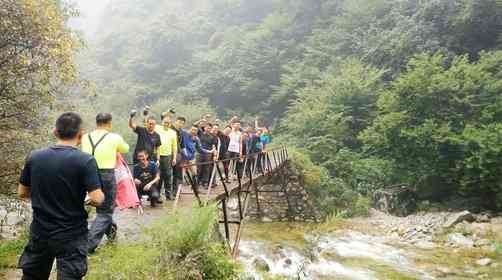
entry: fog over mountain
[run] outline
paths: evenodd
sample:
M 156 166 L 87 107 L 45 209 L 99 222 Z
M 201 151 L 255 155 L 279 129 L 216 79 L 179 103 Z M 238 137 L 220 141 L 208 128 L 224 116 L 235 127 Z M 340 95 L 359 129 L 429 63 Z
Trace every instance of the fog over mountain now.
M 80 13 L 79 17 L 70 21 L 70 25 L 75 28 L 83 31 L 86 36 L 90 36 L 95 32 L 98 25 L 103 14 L 105 8 L 112 0 L 72 0 L 68 2 L 72 4 L 78 9 Z

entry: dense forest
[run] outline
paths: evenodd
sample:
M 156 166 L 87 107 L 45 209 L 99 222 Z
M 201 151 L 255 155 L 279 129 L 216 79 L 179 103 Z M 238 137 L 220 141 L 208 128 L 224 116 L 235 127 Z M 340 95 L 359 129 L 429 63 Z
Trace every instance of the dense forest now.
M 76 57 L 80 78 L 87 86 L 66 87 L 49 103 L 82 112 L 91 121 L 96 111 L 110 110 L 116 115 L 116 129 L 132 142 L 134 135 L 128 131 L 126 121 L 128 110 L 149 104 L 158 112 L 174 107 L 193 121 L 208 112 L 225 119 L 236 113 L 248 122 L 260 115 L 274 131 L 274 142 L 295 147 L 315 179 L 310 190 L 319 198 L 318 203 L 327 211 L 356 204 L 360 197 L 380 188 L 400 184 L 412 186 L 426 198 L 447 194 L 484 196 L 488 208 L 502 206 L 502 0 L 165 0 L 125 0 L 109 2 L 96 28 Z M 38 118 L 48 115 L 45 107 L 37 110 Z M 56 47 L 65 51 L 69 44 Z M 21 124 L 29 129 L 33 124 Z
M 327 211 L 354 204 L 360 194 L 367 195 L 376 189 L 405 183 L 419 190 L 426 199 L 454 193 L 485 196 L 491 208 L 502 204 L 502 83 L 502 52 L 496 52 L 502 47 L 502 2 L 494 0 L 350 0 L 274 0 L 248 0 L 150 1 L 112 1 L 107 8 L 82 63 L 82 71 L 87 79 L 96 81 L 96 103 L 124 109 L 151 103 L 159 109 L 183 104 L 181 111 L 193 119 L 213 108 L 222 119 L 237 114 L 248 120 L 260 115 L 275 129 L 276 140 L 298 148 L 320 168 L 314 172 L 319 179 L 312 188 Z

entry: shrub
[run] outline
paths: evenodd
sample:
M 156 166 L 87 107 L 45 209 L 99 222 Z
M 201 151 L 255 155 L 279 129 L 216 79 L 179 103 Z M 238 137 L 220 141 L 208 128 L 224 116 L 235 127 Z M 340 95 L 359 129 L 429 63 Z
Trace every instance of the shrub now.
M 160 220 L 148 230 L 146 240 L 137 244 L 130 244 L 106 247 L 100 250 L 96 256 L 91 258 L 91 267 L 88 279 L 172 279 L 192 279 L 196 280 L 205 279 L 237 279 L 240 271 L 238 264 L 231 259 L 224 246 L 216 240 L 214 226 L 217 221 L 217 214 L 215 205 L 201 208 L 184 209 L 168 215 Z
M 0 270 L 16 268 L 17 266 L 17 260 L 24 248 L 28 241 L 29 233 L 28 227 L 26 227 L 21 233 L 17 239 L 13 240 L 0 240 Z
M 368 210 L 372 202 L 367 198 L 360 195 L 351 184 L 350 180 L 345 180 L 340 177 L 331 177 L 326 168 L 315 165 L 307 154 L 301 150 L 291 149 L 289 151 L 292 171 L 300 176 L 306 189 L 315 205 L 325 217 L 334 214 L 338 216 L 348 217 L 364 215 L 368 215 Z M 350 174 L 355 171 L 347 169 L 348 170 L 346 174 Z M 350 176 L 343 176 L 346 178 L 350 178 Z

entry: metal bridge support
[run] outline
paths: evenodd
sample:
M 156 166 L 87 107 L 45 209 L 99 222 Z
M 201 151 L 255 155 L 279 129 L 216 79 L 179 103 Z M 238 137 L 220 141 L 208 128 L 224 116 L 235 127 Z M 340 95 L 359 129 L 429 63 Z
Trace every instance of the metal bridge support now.
M 237 256 L 244 223 L 252 191 L 256 200 L 258 212 L 261 214 L 261 206 L 259 200 L 259 192 L 265 192 L 268 190 L 260 190 L 256 180 L 258 178 L 266 176 L 270 176 L 277 171 L 279 176 L 283 177 L 280 169 L 284 168 L 286 162 L 288 157 L 286 147 L 282 146 L 262 154 L 253 154 L 245 156 L 243 164 L 238 164 L 239 158 L 235 158 L 195 164 L 197 165 L 208 165 L 212 166 L 205 202 L 201 199 L 195 174 L 191 174 L 189 166 L 185 166 L 186 170 L 185 175 L 185 181 L 191 186 L 192 192 L 187 194 L 193 193 L 200 207 L 209 203 L 214 202 L 218 203 L 221 207 L 222 214 L 219 223 L 223 225 L 226 242 L 233 257 Z M 236 174 L 237 186 L 233 188 L 228 185 L 221 169 L 220 164 L 224 164 L 228 162 L 231 174 Z M 236 194 L 238 207 L 238 220 L 231 220 L 228 211 L 228 202 L 230 197 Z M 213 183 L 219 181 L 223 187 L 224 192 L 219 194 L 215 193 L 211 199 Z M 180 185 L 174 204 L 174 210 L 178 206 L 178 201 L 183 194 L 182 187 Z M 235 238 L 232 239 L 230 225 L 236 225 Z M 283 180 L 281 185 L 284 192 L 287 185 L 285 178 L 280 178 Z M 257 166 L 260 166 L 261 172 L 258 172 Z M 288 201 L 288 208 L 291 208 L 289 200 Z M 242 170 L 237 170 L 237 168 L 242 168 Z

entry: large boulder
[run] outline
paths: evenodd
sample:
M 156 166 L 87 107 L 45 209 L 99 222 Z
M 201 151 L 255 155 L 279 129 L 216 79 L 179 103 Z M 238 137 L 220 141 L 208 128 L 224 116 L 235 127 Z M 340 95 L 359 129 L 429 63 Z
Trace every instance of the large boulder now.
M 254 267 L 260 271 L 264 272 L 268 272 L 270 271 L 270 267 L 268 263 L 262 258 L 260 257 L 256 257 L 253 261 L 253 263 Z
M 487 266 L 491 264 L 492 262 L 493 261 L 489 258 L 483 258 L 481 259 L 476 262 L 479 266 Z
M 475 219 L 473 215 L 468 211 L 464 211 L 454 214 L 448 218 L 448 219 L 443 226 L 447 228 L 455 226 L 457 224 L 464 222 L 464 221 L 469 222 L 473 222 Z
M 417 207 L 417 198 L 416 194 L 409 186 L 400 185 L 378 190 L 373 194 L 373 204 L 375 208 L 382 211 L 393 215 L 400 216 L 406 216 L 416 211 Z
M 474 247 L 474 241 L 471 239 L 459 233 L 452 233 L 447 236 L 448 241 L 452 244 L 455 245 L 462 247 L 470 248 Z

